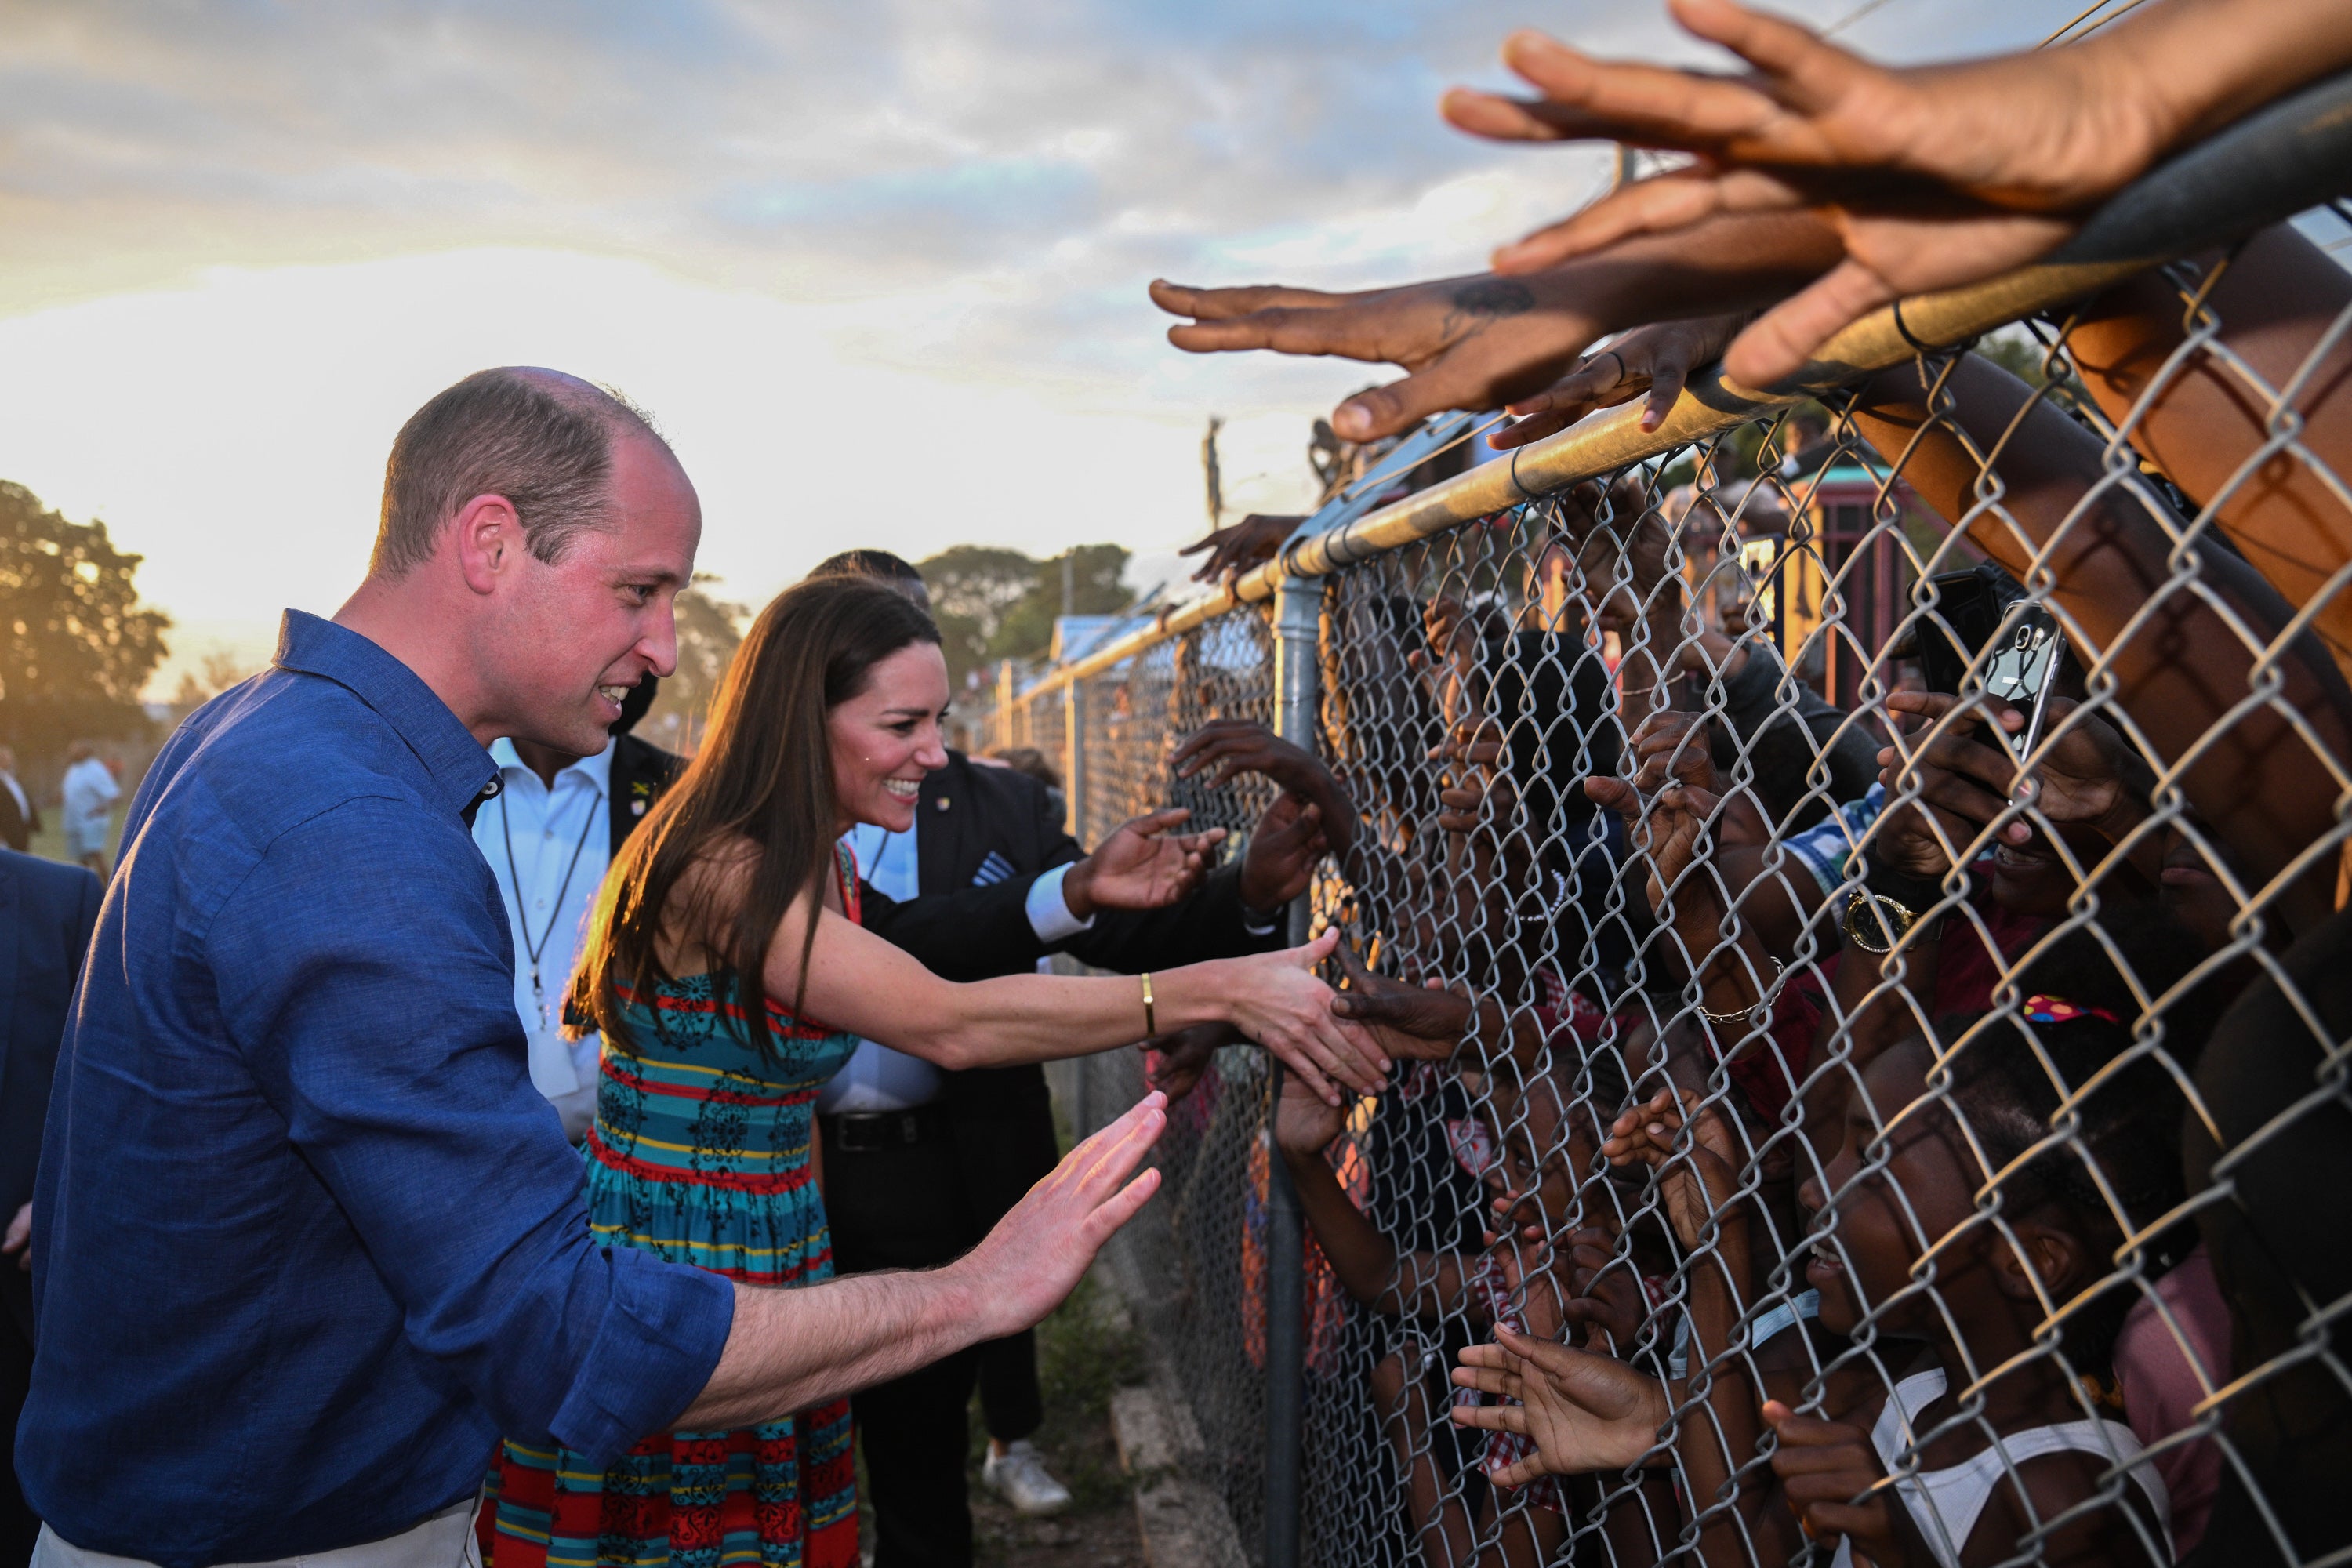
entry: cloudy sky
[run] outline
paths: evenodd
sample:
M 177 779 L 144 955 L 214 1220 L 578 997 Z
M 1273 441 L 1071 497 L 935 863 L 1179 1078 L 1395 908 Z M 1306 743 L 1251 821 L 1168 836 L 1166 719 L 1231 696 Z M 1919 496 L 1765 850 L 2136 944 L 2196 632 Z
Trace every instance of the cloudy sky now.
M 1093 539 L 1126 542 L 1151 571 L 1202 527 L 1198 438 L 1209 413 L 1223 414 L 1228 500 L 1270 510 L 1301 500 L 1307 423 L 1370 374 L 1350 365 L 1176 353 L 1142 290 L 1150 277 L 1352 287 L 1475 268 L 1490 246 L 1588 198 L 1603 176 L 1599 150 L 1492 148 L 1444 129 L 1433 104 L 1449 82 L 1500 83 L 1494 50 L 1511 26 L 1534 24 L 1595 50 L 1700 60 L 1653 0 L 1328 4 L 1324 0 L 868 0 L 868 4 L 273 3 L 0 0 L 0 472 L 145 554 L 142 587 L 181 625 L 159 689 L 213 649 L 262 660 L 283 605 L 331 612 L 362 572 L 389 437 L 420 400 L 470 370 L 500 363 L 548 363 L 622 386 L 662 420 L 705 497 L 703 563 L 735 597 L 759 602 L 832 550 L 868 542 L 916 556 L 966 540 L 1047 552 Z M 1857 46 L 1898 60 L 2033 43 L 2080 8 L 2073 0 L 1790 0 L 1787 9 Z

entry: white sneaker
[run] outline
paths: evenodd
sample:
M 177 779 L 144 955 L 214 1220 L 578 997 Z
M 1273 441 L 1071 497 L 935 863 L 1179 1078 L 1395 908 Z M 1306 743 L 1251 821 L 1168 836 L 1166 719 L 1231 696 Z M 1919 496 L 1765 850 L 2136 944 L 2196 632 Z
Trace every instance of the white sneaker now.
M 1018 1512 L 1031 1516 L 1049 1516 L 1062 1511 L 1071 1501 L 1071 1493 L 1046 1470 L 1033 1444 L 1025 1438 L 1010 1443 L 1000 1457 L 992 1444 L 983 1463 L 982 1480 L 1004 1497 Z

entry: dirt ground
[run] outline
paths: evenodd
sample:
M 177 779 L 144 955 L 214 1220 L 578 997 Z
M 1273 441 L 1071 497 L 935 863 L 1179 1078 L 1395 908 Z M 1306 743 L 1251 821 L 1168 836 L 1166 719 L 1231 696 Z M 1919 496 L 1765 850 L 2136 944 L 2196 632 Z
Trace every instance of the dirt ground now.
M 1112 1320 L 1100 1285 L 1090 1276 L 1039 1330 L 1040 1384 L 1046 1415 L 1034 1439 L 1049 1468 L 1074 1493 L 1072 1509 L 1055 1519 L 1029 1519 L 1015 1512 L 980 1479 L 985 1443 L 976 1404 L 970 1418 L 974 1439 L 969 1475 L 977 1563 L 1005 1568 L 1144 1568 L 1131 1485 L 1119 1467 L 1108 1415 L 1110 1394 L 1118 1386 L 1142 1380 L 1141 1348 L 1132 1331 Z M 863 1532 L 869 1563 L 874 1544 L 869 1511 Z

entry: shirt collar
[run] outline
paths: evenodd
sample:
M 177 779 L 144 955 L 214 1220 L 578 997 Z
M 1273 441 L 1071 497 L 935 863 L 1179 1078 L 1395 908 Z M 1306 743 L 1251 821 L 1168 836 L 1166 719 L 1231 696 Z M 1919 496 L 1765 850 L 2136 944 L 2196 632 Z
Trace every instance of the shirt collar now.
M 274 663 L 280 668 L 333 681 L 351 691 L 390 725 L 418 759 L 452 813 L 463 812 L 498 775 L 486 752 L 446 704 L 413 670 L 368 637 L 327 620 L 289 608 L 285 613 Z
M 575 775 L 586 781 L 600 798 L 610 798 L 610 775 L 616 742 L 609 738 L 604 749 L 593 755 L 578 759 L 558 772 L 556 781 Z M 489 750 L 490 760 L 504 773 L 514 773 L 528 776 L 536 781 L 538 775 L 520 758 L 511 740 L 502 737 L 493 742 Z

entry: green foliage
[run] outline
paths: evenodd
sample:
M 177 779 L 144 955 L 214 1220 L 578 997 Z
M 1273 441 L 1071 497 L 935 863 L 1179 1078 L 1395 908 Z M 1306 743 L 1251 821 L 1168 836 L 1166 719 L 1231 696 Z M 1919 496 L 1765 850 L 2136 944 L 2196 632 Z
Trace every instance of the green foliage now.
M 1063 611 L 1063 561 L 1071 564 L 1070 612 L 1081 615 L 1109 614 L 1124 608 L 1132 598 L 1120 581 L 1129 555 L 1124 546 L 1104 543 L 1080 546 L 1064 555 L 1040 562 L 1014 550 L 972 545 L 956 546 L 917 564 L 929 585 L 935 617 L 940 624 L 952 689 L 961 690 L 968 672 L 1004 659 L 1042 657 L 1051 643 L 1053 622 Z
M 71 523 L 21 485 L 0 480 L 0 738 L 27 754 L 47 754 L 78 737 L 137 738 L 150 728 L 139 698 L 143 686 L 168 651 L 163 635 L 172 623 L 161 610 L 139 607 L 135 574 L 142 558 L 116 549 L 103 522 Z
M 677 595 L 674 610 L 677 639 L 677 668 L 673 675 L 663 681 L 654 704 L 635 731 L 655 745 L 690 752 L 709 715 L 709 706 L 740 644 L 750 612 L 744 605 L 717 598 L 702 585 L 718 582 L 715 574 L 697 573 L 691 585 Z

